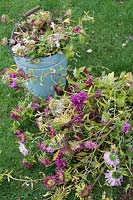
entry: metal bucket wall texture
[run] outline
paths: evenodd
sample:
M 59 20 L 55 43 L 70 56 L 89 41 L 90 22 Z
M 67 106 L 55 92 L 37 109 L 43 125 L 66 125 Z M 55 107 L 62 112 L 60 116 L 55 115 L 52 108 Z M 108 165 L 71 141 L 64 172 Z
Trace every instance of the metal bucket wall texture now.
M 54 96 L 55 92 L 55 86 L 58 85 L 65 85 L 66 83 L 66 78 L 62 75 L 66 74 L 67 68 L 67 60 L 64 54 L 56 54 L 48 57 L 40 58 L 39 57 L 40 62 L 36 64 L 32 64 L 30 58 L 21 57 L 17 56 L 13 56 L 16 64 L 19 69 L 23 69 L 26 74 L 32 74 L 30 80 L 26 81 L 25 85 L 28 90 L 35 96 L 45 98 L 43 99 L 47 99 L 49 95 L 50 96 Z

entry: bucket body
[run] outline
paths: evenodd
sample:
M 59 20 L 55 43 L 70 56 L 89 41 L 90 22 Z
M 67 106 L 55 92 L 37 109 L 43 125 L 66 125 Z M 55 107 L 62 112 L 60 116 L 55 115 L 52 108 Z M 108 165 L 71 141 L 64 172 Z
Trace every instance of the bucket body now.
M 21 57 L 17 56 L 14 56 L 14 59 L 16 64 L 19 69 L 23 69 L 23 70 L 26 74 L 31 75 L 31 76 L 30 80 L 26 81 L 25 86 L 26 84 L 26 87 L 34 96 L 41 97 L 47 100 L 48 96 L 54 96 L 55 92 L 55 86 L 58 85 L 65 85 L 66 83 L 66 78 L 63 76 L 66 74 L 67 68 L 67 60 L 64 54 L 56 54 L 54 55 L 47 57 L 42 58 L 44 57 L 39 58 L 40 62 L 37 64 L 32 64 L 30 58 Z

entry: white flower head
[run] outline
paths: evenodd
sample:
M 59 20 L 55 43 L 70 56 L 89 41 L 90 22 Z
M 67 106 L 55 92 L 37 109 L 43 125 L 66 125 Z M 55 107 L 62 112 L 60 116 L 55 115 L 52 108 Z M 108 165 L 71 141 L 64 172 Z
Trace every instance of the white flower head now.
M 115 166 L 114 167 L 118 165 L 119 164 L 119 160 L 117 154 L 110 152 L 105 152 L 104 155 L 104 159 L 105 163 L 111 166 Z
M 110 186 L 121 186 L 121 182 L 123 181 L 123 177 L 120 173 L 119 171 L 114 169 L 114 170 L 109 171 L 109 169 L 107 173 L 105 173 L 105 177 L 107 183 L 108 182 Z
M 27 149 L 26 148 L 24 144 L 20 142 L 19 143 L 19 149 L 21 153 L 25 156 L 29 154 L 29 150 Z

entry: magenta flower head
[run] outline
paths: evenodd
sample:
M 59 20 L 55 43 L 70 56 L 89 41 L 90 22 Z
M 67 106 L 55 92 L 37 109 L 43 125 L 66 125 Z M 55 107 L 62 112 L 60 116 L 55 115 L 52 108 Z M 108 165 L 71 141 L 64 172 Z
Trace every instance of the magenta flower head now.
M 91 194 L 92 186 L 90 185 L 85 185 L 85 187 L 81 190 L 80 195 L 81 198 L 85 198 L 91 196 Z
M 75 33 L 79 33 L 81 29 L 81 27 L 79 26 L 75 26 L 77 27 L 73 28 L 72 32 Z
M 117 154 L 110 152 L 105 152 L 104 155 L 104 159 L 105 163 L 111 166 L 115 166 L 114 167 L 118 165 L 119 164 L 119 160 Z
M 56 176 L 58 185 L 59 184 L 64 184 L 65 183 L 65 179 L 64 172 L 61 170 L 63 169 L 59 170 L 56 170 Z
M 17 84 L 17 83 L 16 79 L 13 79 L 10 83 L 10 87 L 15 89 L 16 90 L 20 89 L 19 88 Z
M 57 167 L 61 169 L 65 169 L 66 167 L 66 161 L 60 158 L 57 158 L 55 161 L 56 168 Z
M 81 110 L 85 101 L 87 100 L 87 93 L 83 92 L 79 92 L 81 93 L 78 93 L 73 96 L 72 96 L 71 100 L 73 105 L 75 106 L 77 110 Z
M 43 183 L 47 190 L 49 190 L 53 187 L 56 186 L 57 182 L 56 176 L 51 175 L 51 176 L 46 177 L 46 178 L 43 182 Z
M 114 170 L 109 171 L 109 169 L 107 173 L 105 173 L 105 177 L 107 183 L 108 182 L 110 186 L 121 186 L 121 182 L 123 181 L 123 177 L 120 173 L 119 171 L 114 169 Z
M 93 150 L 97 148 L 98 146 L 95 142 L 87 141 L 84 143 L 85 148 L 91 150 Z
M 122 132 L 124 133 L 128 133 L 130 130 L 131 125 L 129 123 L 125 122 L 124 124 L 123 122 Z

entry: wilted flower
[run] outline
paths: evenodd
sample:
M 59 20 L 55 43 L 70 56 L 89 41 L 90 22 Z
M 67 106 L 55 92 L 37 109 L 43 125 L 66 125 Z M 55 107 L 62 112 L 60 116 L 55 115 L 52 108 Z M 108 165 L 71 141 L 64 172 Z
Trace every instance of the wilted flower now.
M 117 166 L 119 164 L 119 160 L 117 154 L 116 154 L 112 152 L 105 152 L 104 155 L 104 159 L 105 163 L 107 163 L 109 165 L 113 166 Z
M 1 39 L 0 44 L 3 46 L 7 45 L 8 41 L 6 37 L 5 37 Z
M 22 161 L 23 165 L 28 169 L 32 169 L 33 168 L 33 164 L 32 164 L 27 161 L 28 160 L 24 158 Z
M 11 112 L 10 113 L 10 118 L 15 119 L 13 120 L 19 121 L 20 120 L 20 116 L 17 112 L 13 111 Z
M 3 14 L 1 17 L 1 22 L 4 23 L 6 22 L 6 15 Z
M 109 169 L 107 173 L 105 173 L 105 177 L 106 181 L 107 182 L 111 185 L 109 186 L 120 186 L 122 181 L 123 181 L 123 177 L 119 171 L 117 170 L 113 170 L 109 171 Z
M 123 122 L 122 132 L 124 133 L 128 133 L 130 130 L 131 125 L 129 123 L 125 122 L 124 124 Z
M 85 198 L 91 196 L 92 186 L 90 185 L 85 185 L 85 187 L 81 190 L 80 195 L 80 197 Z
M 95 142 L 87 141 L 84 143 L 85 148 L 91 150 L 93 150 L 97 148 L 98 146 Z
M 42 157 L 40 159 L 39 157 L 39 162 L 45 166 L 46 167 L 50 166 L 51 164 L 50 160 L 46 159 Z
M 43 183 L 47 190 L 48 189 L 49 190 L 57 184 L 57 181 L 56 176 L 52 175 L 47 177 L 46 177 L 44 181 L 43 182 Z
M 19 143 L 19 149 L 21 153 L 25 156 L 29 154 L 29 150 L 27 149 L 26 148 L 24 144 L 20 142 Z

